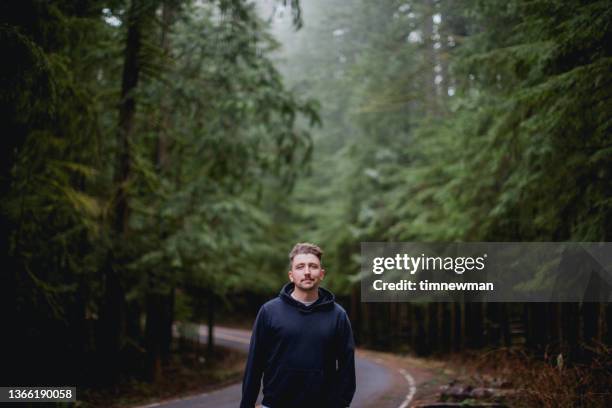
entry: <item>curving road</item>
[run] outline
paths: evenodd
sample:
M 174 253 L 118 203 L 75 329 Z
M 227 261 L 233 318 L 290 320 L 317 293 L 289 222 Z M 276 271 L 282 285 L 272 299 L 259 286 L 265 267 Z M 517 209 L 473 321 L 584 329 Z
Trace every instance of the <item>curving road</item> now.
M 357 352 L 356 364 L 357 390 L 351 408 L 407 408 L 410 402 L 415 392 L 414 379 L 404 370 L 398 371 L 392 370 L 379 362 L 360 357 Z M 170 408 L 235 408 L 239 406 L 241 395 L 241 384 L 239 383 L 218 390 L 190 397 L 147 405 L 141 408 L 151 407 Z M 217 344 L 248 352 L 250 337 L 250 331 L 220 327 L 215 327 L 214 336 Z M 207 335 L 207 326 L 200 326 L 198 332 L 201 341 L 206 343 Z M 260 405 L 262 396 L 260 392 L 258 403 Z

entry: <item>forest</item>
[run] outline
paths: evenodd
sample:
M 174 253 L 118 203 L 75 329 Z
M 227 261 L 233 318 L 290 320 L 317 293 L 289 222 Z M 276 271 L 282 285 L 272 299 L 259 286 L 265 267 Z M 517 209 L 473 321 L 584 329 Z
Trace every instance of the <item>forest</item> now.
M 558 401 L 532 396 L 515 406 L 605 406 L 612 401 L 612 312 L 609 295 L 599 302 L 547 303 L 417 302 L 375 303 L 361 302 L 359 279 L 361 242 L 612 242 L 612 1 L 603 0 L 24 0 L 1 2 L 0 39 L 5 51 L 0 102 L 5 125 L 0 172 L 3 335 L 1 385 L 72 385 L 92 389 L 113 387 L 132 378 L 154 385 L 167 377 L 167 365 L 182 348 L 175 329 L 181 322 L 208 325 L 206 359 L 215 355 L 214 326 L 236 323 L 249 328 L 261 304 L 276 295 L 287 279 L 287 255 L 296 242 L 314 242 L 324 250 L 326 285 L 348 312 L 358 347 L 426 358 L 494 354 L 510 360 L 518 355 L 533 364 L 533 385 L 542 380 L 568 391 Z M 567 370 L 556 377 L 537 377 L 561 365 Z

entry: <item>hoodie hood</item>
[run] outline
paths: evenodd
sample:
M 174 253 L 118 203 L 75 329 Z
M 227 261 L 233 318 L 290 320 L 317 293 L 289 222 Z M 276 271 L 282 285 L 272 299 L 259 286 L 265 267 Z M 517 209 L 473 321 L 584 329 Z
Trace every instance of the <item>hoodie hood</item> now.
M 318 311 L 328 310 L 333 307 L 335 301 L 335 297 L 333 293 L 321 287 L 318 288 L 318 299 L 312 304 L 308 306 L 294 299 L 291 295 L 295 287 L 294 283 L 290 282 L 285 285 L 281 290 L 279 296 L 282 300 L 294 307 L 298 308 L 301 313 L 310 313 Z

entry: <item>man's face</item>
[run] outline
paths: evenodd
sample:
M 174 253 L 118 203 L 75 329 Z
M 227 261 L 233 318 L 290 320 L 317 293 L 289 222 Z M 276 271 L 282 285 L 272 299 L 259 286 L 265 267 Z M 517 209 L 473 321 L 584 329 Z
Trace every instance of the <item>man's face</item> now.
M 306 291 L 317 290 L 319 285 L 325 274 L 325 272 L 322 268 L 318 257 L 312 254 L 297 254 L 292 261 L 292 266 L 289 272 L 289 279 L 295 284 L 296 288 Z

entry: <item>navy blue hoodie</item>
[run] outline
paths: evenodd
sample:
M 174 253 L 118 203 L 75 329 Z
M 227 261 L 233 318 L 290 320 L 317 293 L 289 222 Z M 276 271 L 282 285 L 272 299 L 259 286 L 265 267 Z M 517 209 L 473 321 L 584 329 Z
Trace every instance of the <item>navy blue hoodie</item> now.
M 319 297 L 314 304 L 307 306 L 291 297 L 294 286 L 292 282 L 283 287 L 278 297 L 265 303 L 260 309 L 255 322 L 251 338 L 249 354 L 243 381 L 241 408 L 253 408 L 258 395 L 263 373 L 263 405 L 272 408 L 300 408 L 304 407 L 333 408 L 348 407 L 353 397 L 356 387 L 354 356 L 354 340 L 349 319 L 344 309 L 335 302 L 334 294 L 325 289 L 319 287 Z

